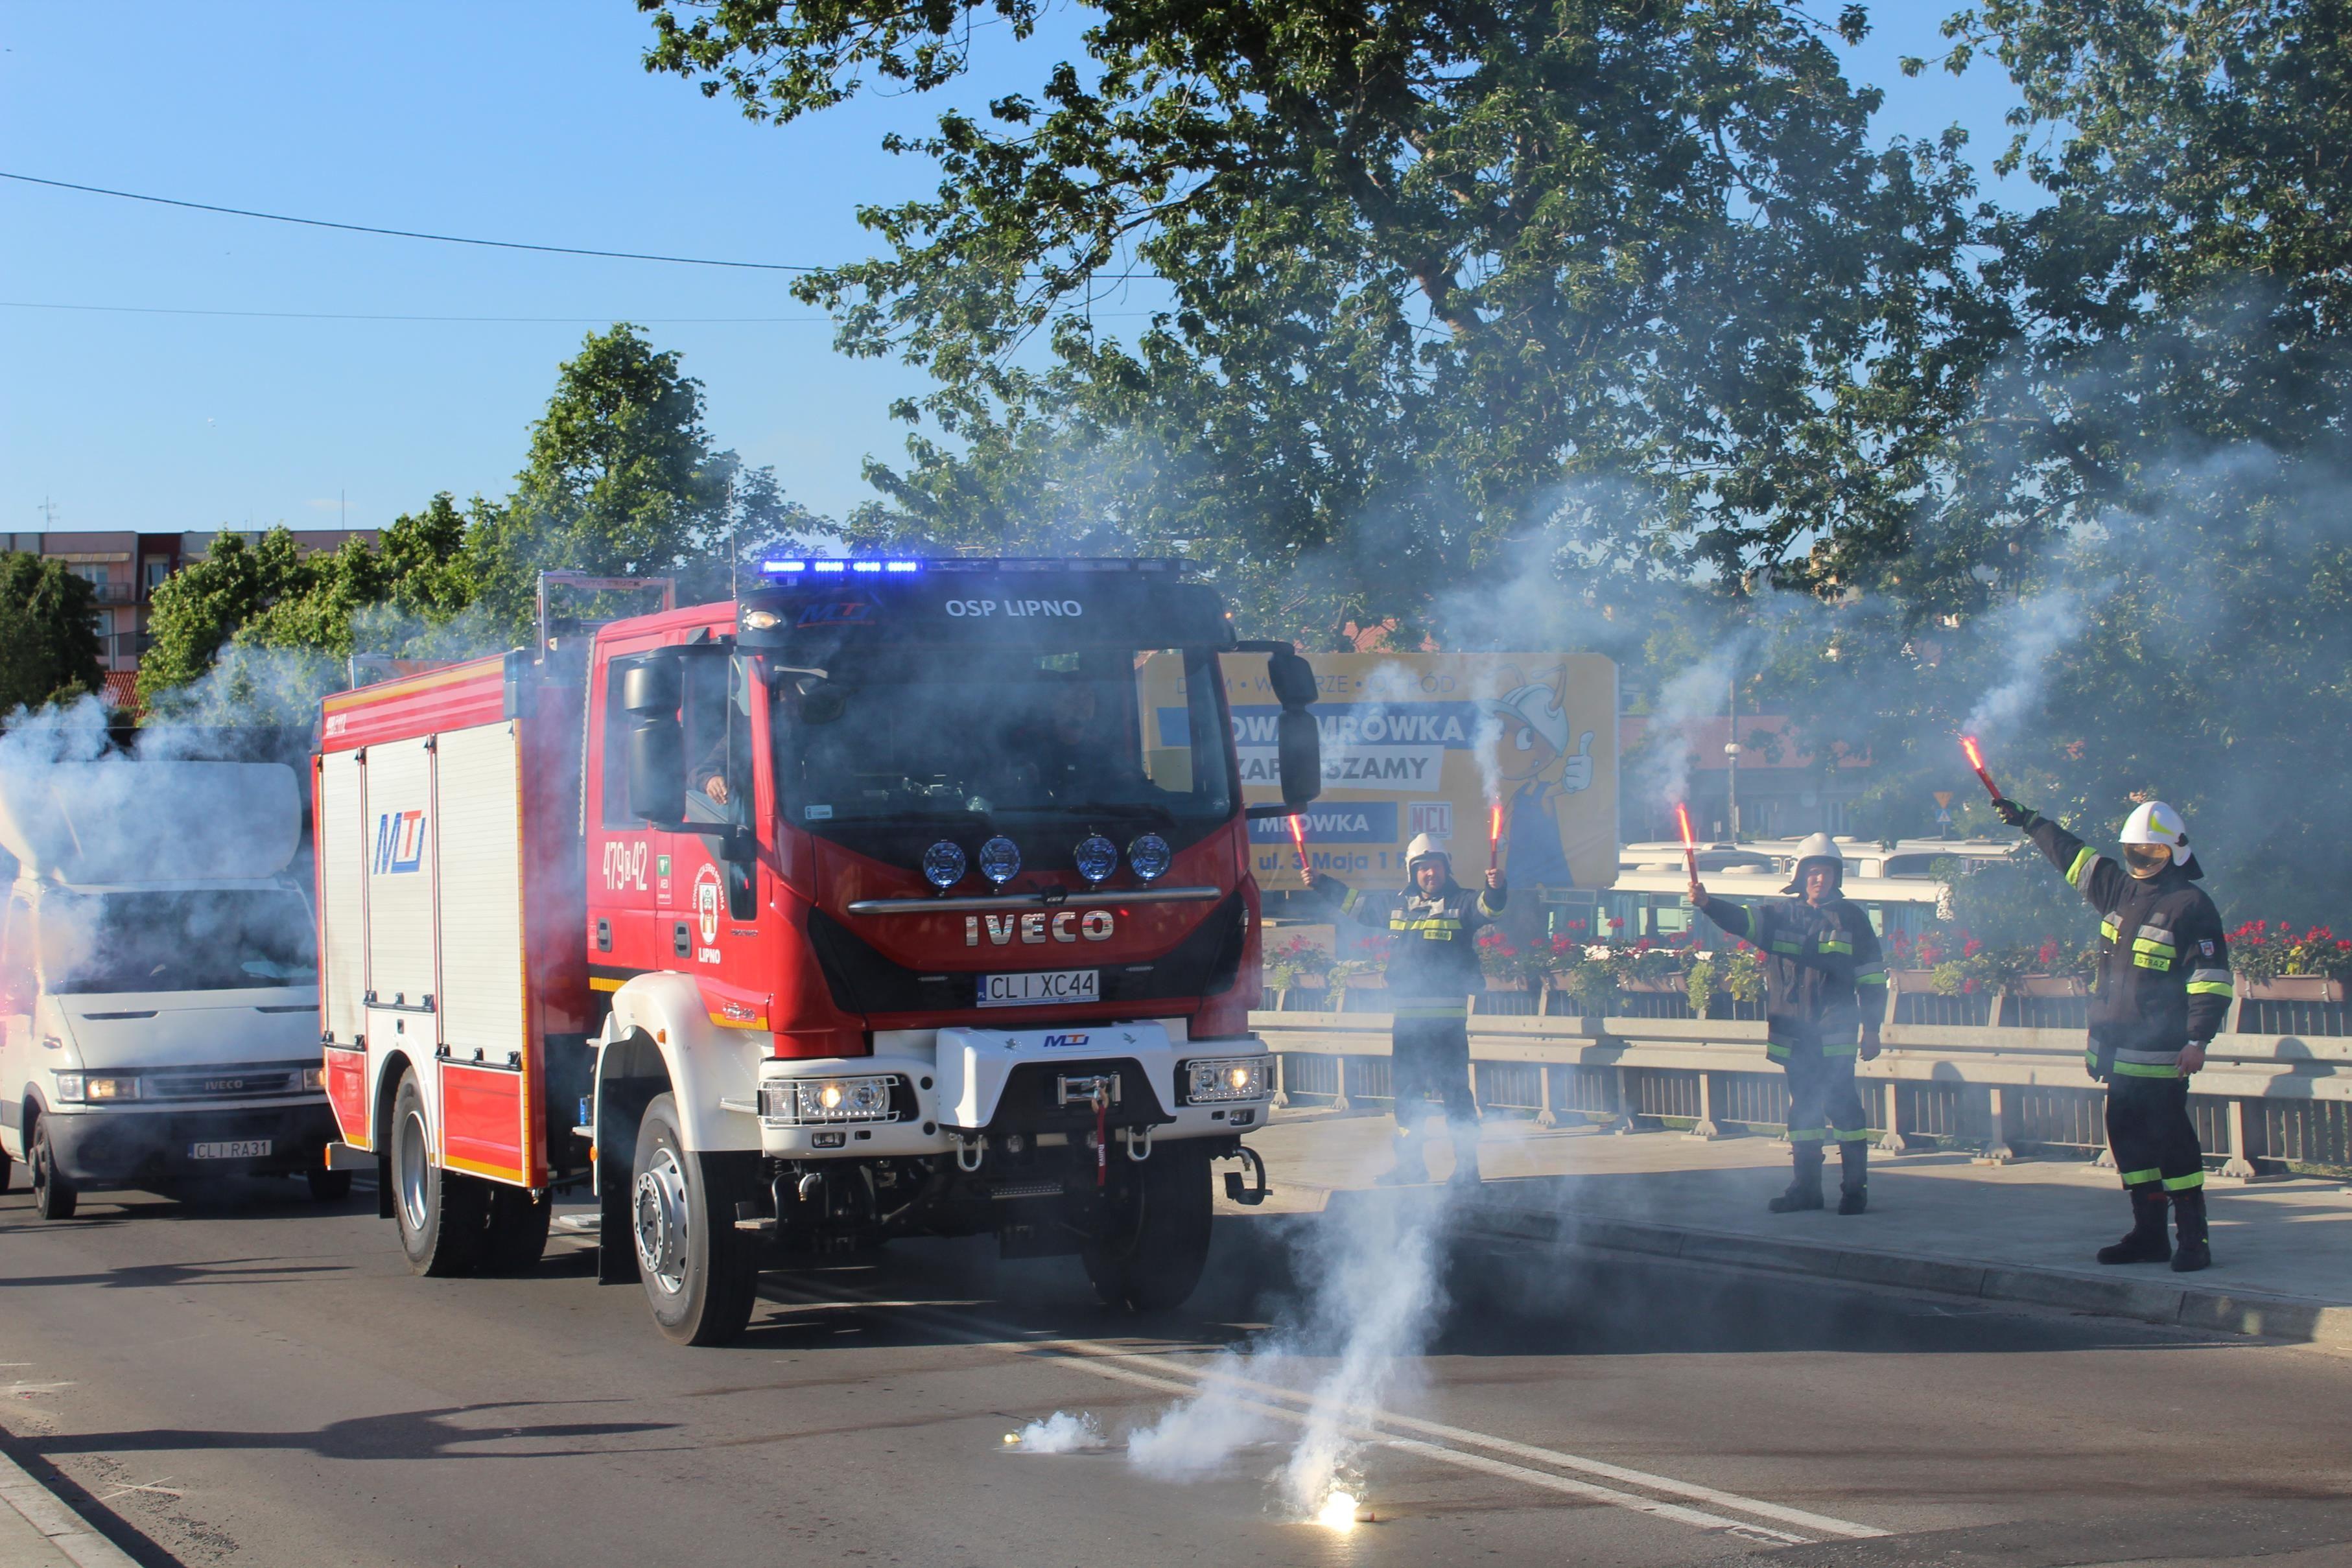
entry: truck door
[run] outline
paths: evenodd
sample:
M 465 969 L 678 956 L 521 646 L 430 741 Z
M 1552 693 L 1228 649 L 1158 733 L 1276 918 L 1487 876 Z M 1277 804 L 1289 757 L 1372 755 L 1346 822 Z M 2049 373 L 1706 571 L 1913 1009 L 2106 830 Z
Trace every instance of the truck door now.
M 728 826 L 740 830 L 731 841 L 726 836 L 688 832 L 663 835 L 677 872 L 680 907 L 666 913 L 676 967 L 695 974 L 711 1019 L 721 1027 L 766 1030 L 770 999 L 762 946 L 756 844 L 758 809 L 753 727 L 757 687 L 748 661 L 721 648 L 683 650 L 681 716 L 688 768 L 685 816 L 689 823 Z

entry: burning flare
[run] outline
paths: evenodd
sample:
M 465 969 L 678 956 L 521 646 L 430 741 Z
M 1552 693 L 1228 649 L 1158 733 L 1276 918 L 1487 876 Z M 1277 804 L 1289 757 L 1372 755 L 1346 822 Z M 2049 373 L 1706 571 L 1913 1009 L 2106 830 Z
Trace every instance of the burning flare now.
M 1686 803 L 1676 802 L 1675 810 L 1689 876 L 1693 883 L 1696 883 L 1696 845 L 1691 821 Z
M 1302 873 L 1307 869 L 1307 860 L 1303 817 L 1294 813 L 1286 818 Z
M 1971 768 L 1991 798 L 1996 800 L 2001 800 L 2000 792 L 1987 769 L 1978 743 L 1974 737 L 1963 735 L 1959 737 L 1962 747 Z
M 1490 844 L 1489 871 L 1496 870 L 1498 863 L 1499 843 L 1503 822 L 1503 806 L 1498 800 L 1490 804 Z
M 1357 1523 L 1358 1499 L 1347 1491 L 1334 1489 L 1327 1497 L 1317 1512 L 1314 1522 L 1320 1526 L 1339 1532 L 1350 1531 Z

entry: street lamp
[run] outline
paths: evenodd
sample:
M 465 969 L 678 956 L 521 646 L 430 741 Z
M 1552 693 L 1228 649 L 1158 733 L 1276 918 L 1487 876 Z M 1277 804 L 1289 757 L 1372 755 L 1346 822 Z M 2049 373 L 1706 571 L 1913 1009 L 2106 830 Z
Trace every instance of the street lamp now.
M 1737 792 L 1737 778 L 1738 760 L 1742 748 L 1737 740 L 1727 741 L 1724 747 L 1727 767 L 1727 785 L 1728 823 L 1731 841 L 1736 843 L 1739 835 Z

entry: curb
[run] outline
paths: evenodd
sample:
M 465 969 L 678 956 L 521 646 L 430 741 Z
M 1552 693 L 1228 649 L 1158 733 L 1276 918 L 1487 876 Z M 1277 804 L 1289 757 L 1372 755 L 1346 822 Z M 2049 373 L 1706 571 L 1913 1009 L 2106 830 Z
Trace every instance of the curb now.
M 1920 1291 L 1992 1301 L 2010 1301 L 2190 1329 L 2352 1347 L 2352 1306 L 2317 1300 L 2123 1279 L 2092 1279 L 2054 1270 L 1949 1260 L 1801 1242 L 1770 1241 L 1749 1236 L 1594 1217 L 1502 1209 L 1470 1215 L 1465 1228 L 1482 1239 L 1622 1251 L 1713 1266 L 1748 1269 Z
M 100 1534 L 6 1455 L 0 1452 L 0 1500 L 37 1532 L 59 1554 L 59 1560 L 85 1568 L 138 1568 L 135 1561 Z

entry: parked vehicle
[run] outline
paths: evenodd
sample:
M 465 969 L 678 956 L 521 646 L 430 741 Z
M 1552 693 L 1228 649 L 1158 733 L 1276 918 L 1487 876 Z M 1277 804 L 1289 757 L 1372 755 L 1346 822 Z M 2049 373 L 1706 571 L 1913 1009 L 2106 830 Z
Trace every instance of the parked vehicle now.
M 659 1330 L 679 1343 L 722 1343 L 746 1323 L 760 1267 L 911 1234 L 994 1234 L 1006 1256 L 1079 1255 L 1103 1299 L 1140 1310 L 1181 1301 L 1196 1282 L 1209 1239 L 1213 1161 L 1238 1158 L 1227 1192 L 1262 1198 L 1265 1169 L 1240 1139 L 1270 1108 L 1272 1061 L 1246 1019 L 1258 993 L 1258 908 L 1219 653 L 1264 652 L 1283 713 L 1275 763 L 1290 803 L 1312 800 L 1320 778 L 1310 669 L 1286 645 L 1235 643 L 1217 596 L 1160 562 L 792 560 L 735 601 L 614 621 L 580 639 L 330 696 L 315 766 L 327 1072 L 349 1159 L 373 1160 L 412 1268 L 432 1275 L 529 1264 L 545 1245 L 551 1188 L 587 1176 L 600 1197 L 602 1279 L 640 1279 Z M 1162 659 L 1184 671 L 1176 704 L 1147 706 Z
M 305 1176 L 315 1197 L 333 1201 L 348 1195 L 352 1177 L 322 1165 L 334 1128 L 320 1083 L 313 914 L 303 893 L 282 875 L 300 843 L 302 817 L 297 776 L 283 764 L 110 760 L 15 770 L 0 778 L 0 843 L 17 864 L 0 921 L 0 1184 L 16 1160 L 28 1165 L 39 1215 L 69 1218 L 82 1191 L 107 1186 L 151 1186 L 233 1175 Z

